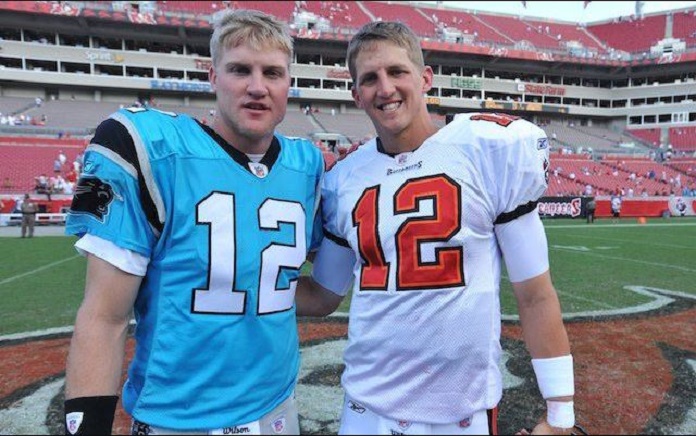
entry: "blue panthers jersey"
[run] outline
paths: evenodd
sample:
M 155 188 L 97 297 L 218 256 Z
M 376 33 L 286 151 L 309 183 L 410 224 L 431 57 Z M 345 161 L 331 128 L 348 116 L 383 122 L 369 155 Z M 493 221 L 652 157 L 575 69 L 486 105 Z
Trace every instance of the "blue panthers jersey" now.
M 318 186 L 325 169 L 321 152 L 307 140 L 276 136 L 260 163 L 252 162 L 213 131 L 188 116 L 143 109 L 124 109 L 115 113 L 99 127 L 85 154 L 84 166 L 67 222 L 67 233 L 79 235 L 90 233 L 150 259 L 134 306 L 136 348 L 123 391 L 123 406 L 135 419 L 156 426 L 175 429 L 213 429 L 255 421 L 276 407 L 293 392 L 299 367 L 298 337 L 294 304 L 295 287 L 300 268 L 309 250 L 316 247 L 321 237 L 321 224 L 317 222 Z

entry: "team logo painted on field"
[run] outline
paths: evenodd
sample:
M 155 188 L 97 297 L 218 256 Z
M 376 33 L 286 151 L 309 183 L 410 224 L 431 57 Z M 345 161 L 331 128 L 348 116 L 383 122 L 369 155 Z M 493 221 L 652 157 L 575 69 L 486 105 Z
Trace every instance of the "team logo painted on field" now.
M 626 291 L 642 295 L 644 303 L 633 307 L 564 314 L 576 364 L 576 414 L 578 421 L 591 434 L 696 434 L 696 340 L 691 327 L 696 316 L 696 296 L 682 292 L 639 286 L 626 286 Z M 64 364 L 69 344 L 69 334 L 54 335 L 24 339 L 12 338 L 0 341 L 0 356 L 6 368 L 0 388 L 0 428 L 7 434 L 35 433 L 62 434 L 67 423 L 62 418 Z M 337 432 L 344 396 L 340 383 L 342 351 L 346 343 L 347 319 L 333 317 L 318 323 L 300 322 L 303 363 L 296 392 L 302 434 L 328 434 Z M 504 321 L 502 339 L 504 352 L 502 366 L 505 391 L 499 407 L 499 433 L 511 434 L 523 427 L 531 427 L 544 410 L 544 402 L 539 395 L 535 377 L 518 322 Z M 119 405 L 113 434 L 128 434 L 131 421 Z M 364 412 L 363 405 L 353 402 L 346 405 L 358 414 Z M 133 341 L 129 338 L 127 349 L 128 359 L 133 355 Z

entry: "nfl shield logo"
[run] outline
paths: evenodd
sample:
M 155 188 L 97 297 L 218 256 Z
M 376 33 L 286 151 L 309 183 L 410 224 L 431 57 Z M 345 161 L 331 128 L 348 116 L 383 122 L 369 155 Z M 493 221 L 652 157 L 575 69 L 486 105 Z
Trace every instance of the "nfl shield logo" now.
M 83 420 L 84 412 L 71 412 L 66 415 L 66 422 L 67 428 L 70 434 L 76 434 Z
M 263 164 L 259 163 L 249 162 L 249 167 L 253 174 L 259 178 L 265 178 L 268 174 L 268 168 Z
M 459 422 L 458 424 L 460 428 L 468 428 L 471 424 L 471 417 L 468 417 L 460 421 Z
M 403 153 L 396 156 L 396 160 L 398 165 L 405 165 L 409 158 L 410 152 L 406 152 L 408 153 Z
M 272 424 L 273 431 L 277 434 L 279 434 L 283 432 L 285 428 L 285 417 L 281 417 L 273 421 Z
M 404 430 L 408 429 L 411 425 L 412 424 L 408 421 L 404 420 L 398 420 L 397 423 L 399 427 L 400 428 Z

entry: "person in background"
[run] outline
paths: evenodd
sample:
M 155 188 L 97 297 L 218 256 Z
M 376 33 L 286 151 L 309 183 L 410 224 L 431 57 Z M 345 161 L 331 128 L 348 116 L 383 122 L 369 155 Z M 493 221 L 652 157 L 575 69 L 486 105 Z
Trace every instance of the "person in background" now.
M 622 204 L 622 199 L 620 191 L 616 190 L 612 196 L 610 201 L 612 213 L 612 223 L 617 223 L 620 219 L 620 215 Z
M 595 218 L 596 202 L 594 197 L 590 197 L 586 205 L 586 211 L 587 217 L 586 215 L 587 223 L 589 224 L 594 222 Z
M 30 194 L 26 193 L 23 201 L 20 206 L 22 215 L 21 228 L 21 239 L 26 237 L 31 238 L 33 237 L 36 218 L 36 214 L 38 213 L 38 205 L 31 199 Z
M 122 404 L 133 419 L 132 434 L 300 434 L 294 391 L 299 369 L 299 345 L 294 298 L 299 271 L 309 251 L 321 241 L 321 225 L 316 221 L 324 163 L 320 150 L 307 140 L 286 137 L 273 133 L 286 114 L 293 45 L 287 26 L 274 18 L 259 11 L 231 10 L 217 16 L 211 40 L 212 65 L 208 75 L 217 100 L 217 112 L 209 127 L 187 116 L 141 107 L 122 108 L 99 126 L 85 155 L 83 168 L 67 221 L 66 233 L 81 236 L 75 247 L 88 256 L 85 296 L 77 315 L 66 368 L 65 434 L 110 434 L 118 398 L 125 344 L 132 312 L 135 318 L 135 351 L 123 389 Z
M 573 361 L 557 295 L 550 277 L 546 235 L 536 207 L 548 184 L 548 140 L 543 130 L 519 117 L 492 113 L 461 114 L 440 130 L 428 114 L 425 97 L 433 84 L 433 70 L 424 64 L 419 38 L 404 23 L 379 21 L 364 25 L 348 44 L 347 62 L 353 81 L 352 97 L 371 119 L 379 136 L 350 153 L 328 171 L 322 183 L 322 214 L 325 237 L 315 257 L 311 277 L 302 277 L 297 296 L 298 315 L 325 315 L 334 311 L 351 288 L 352 294 L 342 385 L 346 391 L 339 434 L 497 434 L 496 408 L 502 396 L 499 283 L 503 259 L 514 290 L 524 337 L 547 409 L 533 430 L 534 434 L 570 434 L 575 425 Z

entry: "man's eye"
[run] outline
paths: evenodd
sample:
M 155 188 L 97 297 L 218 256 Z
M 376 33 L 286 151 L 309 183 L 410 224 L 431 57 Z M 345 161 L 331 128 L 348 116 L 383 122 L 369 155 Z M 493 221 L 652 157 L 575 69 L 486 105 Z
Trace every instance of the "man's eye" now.
M 369 84 L 373 82 L 374 82 L 375 79 L 374 76 L 365 76 L 367 77 L 363 77 L 360 81 L 360 84 L 363 85 Z

